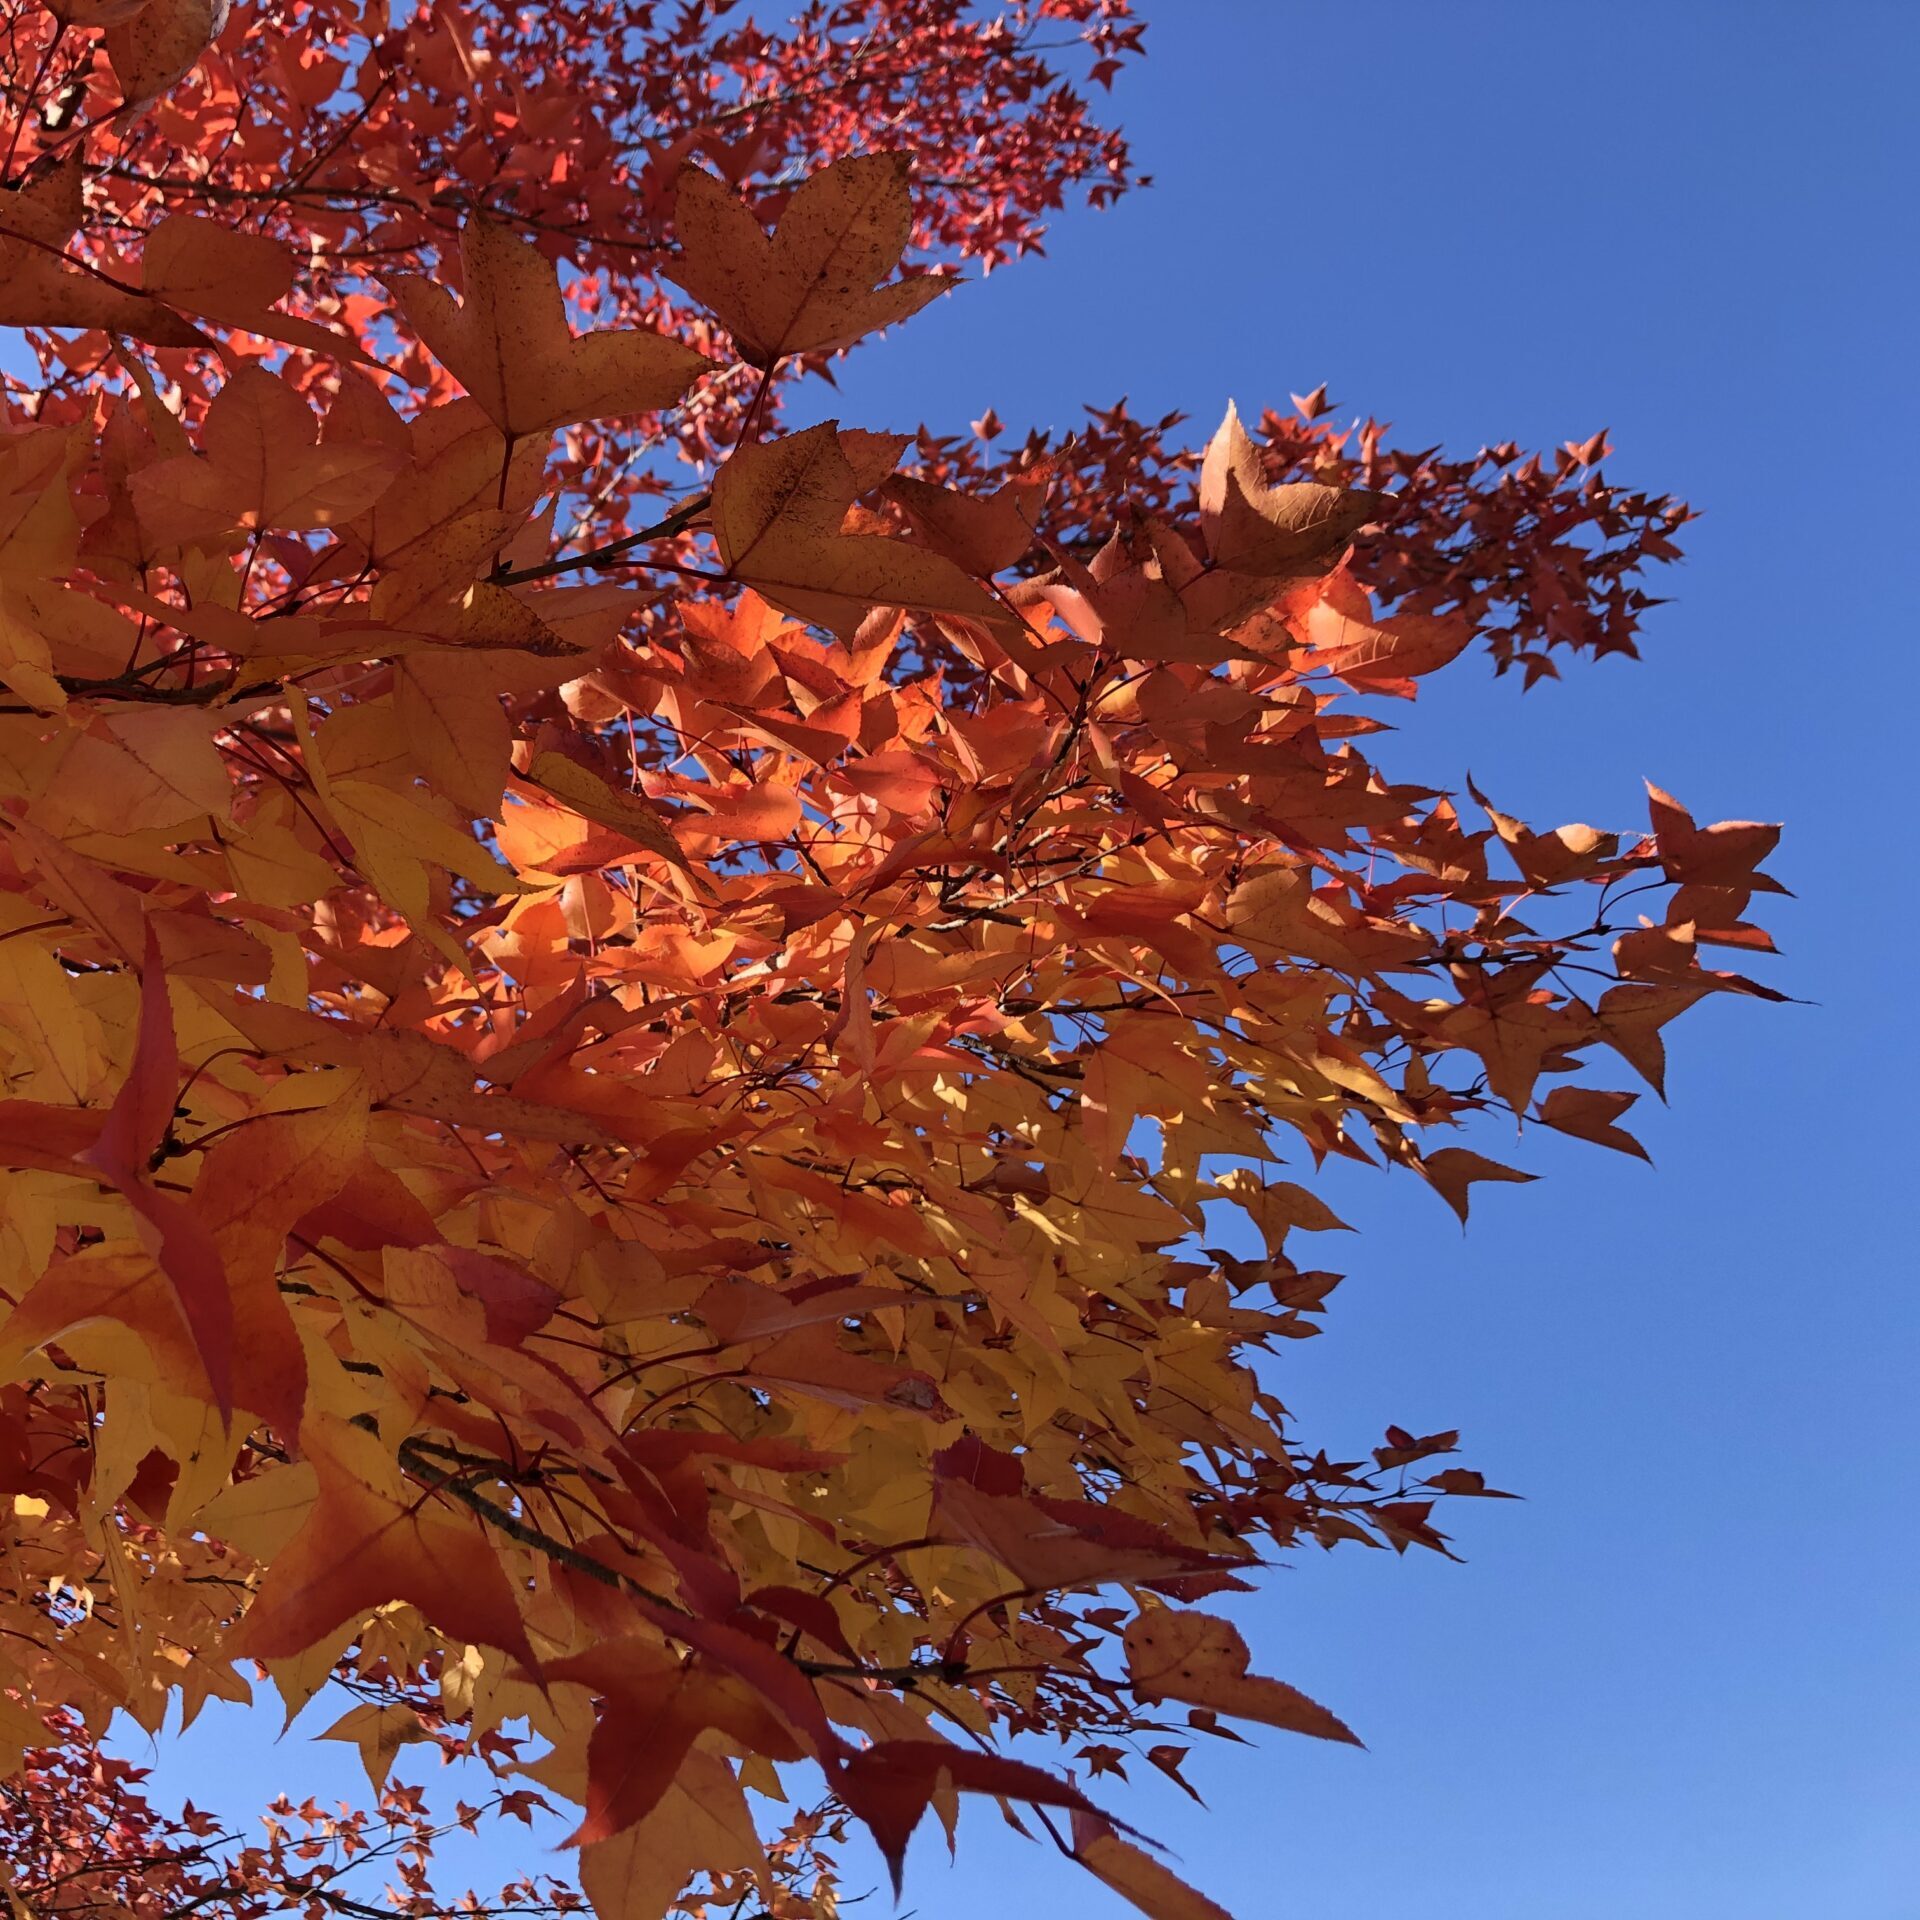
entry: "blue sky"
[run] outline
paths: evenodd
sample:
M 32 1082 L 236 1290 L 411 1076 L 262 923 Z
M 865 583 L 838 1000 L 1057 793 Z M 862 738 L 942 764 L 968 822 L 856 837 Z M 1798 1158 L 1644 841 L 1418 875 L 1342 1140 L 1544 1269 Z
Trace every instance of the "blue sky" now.
M 857 425 L 957 429 L 991 402 L 1011 425 L 1072 426 L 1082 401 L 1189 410 L 1204 429 L 1231 395 L 1247 413 L 1325 380 L 1343 405 L 1393 420 L 1403 444 L 1554 443 L 1611 428 L 1613 479 L 1679 492 L 1704 508 L 1637 665 L 1613 660 L 1526 695 L 1468 663 L 1433 685 L 1384 757 L 1407 775 L 1475 778 L 1504 807 L 1538 821 L 1638 825 L 1644 774 L 1706 817 L 1785 819 L 1771 978 L 1811 1004 L 1708 1006 L 1672 1034 L 1671 1109 L 1634 1115 L 1658 1166 L 1533 1137 L 1515 1157 L 1546 1180 L 1479 1194 L 1469 1235 L 1417 1184 L 1340 1169 L 1329 1195 L 1359 1225 L 1325 1339 L 1288 1348 L 1275 1383 L 1311 1434 L 1364 1447 L 1386 1423 L 1466 1430 L 1464 1459 L 1528 1500 L 1455 1513 L 1460 1565 L 1351 1550 L 1279 1571 L 1241 1615 L 1266 1669 L 1326 1700 L 1368 1740 L 1364 1754 L 1277 1735 L 1193 1755 L 1205 1812 L 1153 1781 L 1116 1801 L 1242 1919 L 1395 1920 L 1903 1920 L 1920 1915 L 1920 1682 L 1911 1379 L 1920 1355 L 1906 1087 L 1915 1070 L 1902 816 L 1893 791 L 1915 727 L 1914 621 L 1900 579 L 1914 545 L 1915 112 L 1920 7 L 1741 3 L 1575 6 L 1159 0 L 1145 64 L 1123 78 L 1116 105 L 1157 185 L 1105 215 L 1067 214 L 1039 260 L 964 289 L 849 367 L 831 406 Z M 1116 1920 L 1126 1909 L 973 1806 L 956 1869 L 929 1833 L 910 1857 L 907 1907 L 930 1920 Z M 230 1717 L 167 1763 L 161 1783 L 230 1806 L 244 1787 L 319 1782 L 295 1747 L 265 1761 Z

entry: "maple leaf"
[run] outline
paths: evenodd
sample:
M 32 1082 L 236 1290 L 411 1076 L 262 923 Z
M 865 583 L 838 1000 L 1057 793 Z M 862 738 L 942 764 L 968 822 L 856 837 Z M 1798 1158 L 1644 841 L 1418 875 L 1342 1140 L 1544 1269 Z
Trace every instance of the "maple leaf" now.
M 1467 789 L 1484 809 L 1529 884 L 1545 889 L 1588 876 L 1617 856 L 1619 837 L 1579 823 L 1565 826 L 1548 833 L 1533 833 L 1521 820 L 1494 809 L 1469 780 Z
M 1550 1091 L 1539 1106 L 1539 1119 L 1556 1129 L 1645 1159 L 1650 1158 L 1639 1141 L 1614 1122 L 1639 1099 L 1637 1095 L 1562 1085 Z
M 831 1775 L 842 1798 L 868 1827 L 888 1864 L 898 1893 L 907 1843 L 944 1779 L 958 1790 L 980 1792 L 1095 1815 L 1097 1811 L 1077 1789 L 1028 1764 L 930 1739 L 888 1739 L 844 1758 Z
M 1648 782 L 1649 810 L 1662 863 L 1669 877 L 1679 883 L 1739 886 L 1779 891 L 1778 885 L 1756 871 L 1757 863 L 1775 849 L 1780 837 L 1780 827 L 1751 822 L 1725 822 L 1700 830 L 1689 813 L 1669 795 Z
M 833 349 L 913 315 L 954 283 L 946 276 L 923 275 L 880 286 L 900 261 L 911 233 L 910 161 L 904 154 L 873 154 L 839 160 L 810 176 L 790 198 L 770 238 L 747 203 L 711 174 L 689 162 L 678 176 L 674 219 L 681 251 L 667 273 L 725 323 L 744 360 L 766 369 L 789 355 Z
M 610 330 L 576 338 L 570 333 L 556 269 L 509 228 L 477 213 L 462 226 L 460 248 L 462 301 L 422 275 L 393 275 L 387 283 L 405 319 L 439 360 L 453 372 L 504 435 L 517 438 L 584 421 L 636 414 L 674 403 L 713 362 L 677 341 L 644 328 Z
M 239 231 L 216 219 L 189 213 L 171 214 L 147 235 L 141 253 L 142 290 L 175 310 L 334 357 L 370 363 L 372 357 L 351 337 L 278 309 L 295 284 L 297 267 L 290 249 L 268 236 Z
M 353 518 L 374 504 L 405 463 L 393 449 L 371 442 L 318 444 L 318 423 L 305 399 L 282 379 L 259 368 L 243 367 L 229 378 L 208 407 L 202 431 L 202 453 L 159 462 L 134 475 L 133 493 L 143 525 L 163 543 L 192 538 L 208 529 L 293 530 L 327 527 Z
M 1242 1637 L 1229 1622 L 1208 1615 L 1157 1608 L 1136 1616 L 1126 1629 L 1124 1643 L 1131 1685 L 1145 1704 L 1174 1699 L 1326 1739 L 1359 1745 L 1357 1736 L 1325 1708 L 1284 1682 L 1249 1674 L 1250 1655 Z
M 229 16 L 230 0 L 146 0 L 134 11 L 117 10 L 106 28 L 105 45 L 115 76 L 121 85 L 125 111 L 134 112 L 162 96 L 191 69 L 224 29 Z
M 218 1246 L 201 1221 L 172 1196 L 152 1185 L 148 1174 L 170 1130 L 181 1079 L 167 976 L 155 922 L 146 921 L 138 1034 L 130 1066 L 99 1135 L 83 1157 L 101 1170 L 128 1202 L 159 1267 L 171 1285 L 218 1408 L 224 1417 L 232 1411 L 233 1303 Z
M 351 1177 L 365 1147 L 368 1118 L 363 1089 L 349 1077 L 346 1084 L 330 1083 L 320 1092 L 292 1082 L 292 1104 L 261 1112 L 247 1127 L 216 1141 L 208 1152 L 190 1206 L 216 1248 L 232 1300 L 232 1388 L 236 1401 L 264 1416 L 289 1440 L 300 1434 L 307 1370 L 299 1333 L 278 1283 L 287 1236 L 301 1220 L 332 1199 Z
M 181 347 L 199 344 L 203 337 L 190 323 L 155 300 L 70 257 L 67 245 L 83 219 L 83 167 L 79 152 L 73 149 L 64 158 L 35 172 L 24 183 L 0 193 L 0 324 L 25 327 L 103 328 L 160 346 Z
M 1360 527 L 1395 510 L 1392 496 L 1361 489 L 1342 489 L 1306 480 L 1270 485 L 1236 409 L 1231 405 L 1208 447 L 1199 482 L 1199 519 L 1214 564 L 1229 570 L 1282 581 L 1324 573 Z
M 906 476 L 895 476 L 886 482 L 885 493 L 903 507 L 929 544 L 974 576 L 987 577 L 1016 565 L 1034 545 L 1047 478 L 1045 466 L 1017 474 L 989 496 L 979 497 Z
M 782 1759 L 798 1759 L 803 1751 L 778 1718 L 733 1677 L 697 1661 L 679 1662 L 657 1641 L 627 1637 L 550 1664 L 544 1676 L 549 1683 L 573 1682 L 589 1686 L 605 1700 L 587 1750 L 588 1788 L 585 1818 L 569 1843 L 587 1845 L 606 1840 L 647 1818 L 667 1795 L 698 1738 L 708 1728 L 718 1729 L 752 1749 Z
M 751 585 L 769 602 L 809 621 L 850 633 L 879 605 L 956 615 L 994 628 L 1009 624 L 1010 615 L 950 559 L 879 534 L 842 533 L 842 523 L 862 487 L 835 421 L 796 434 L 736 450 L 714 479 L 712 515 L 714 532 L 729 572 Z
M 1462 653 L 1475 637 L 1471 623 L 1457 616 L 1406 614 L 1378 621 L 1348 613 L 1338 599 L 1328 597 L 1324 590 L 1308 607 L 1302 621 L 1309 650 L 1301 664 L 1334 673 L 1362 690 L 1414 697 L 1416 679 L 1437 671 Z
M 34 824 L 51 833 L 114 832 L 135 821 L 152 829 L 177 829 L 189 823 L 220 822 L 230 817 L 232 794 L 231 776 L 214 743 L 214 722 L 195 710 L 133 707 L 104 710 L 68 738 L 50 764 L 30 810 Z
M 378 1795 L 385 1784 L 401 1747 L 430 1739 L 418 1713 L 403 1705 L 366 1702 L 350 1710 L 316 1737 L 350 1743 L 358 1749 L 371 1789 Z
M 450 1636 L 500 1648 L 536 1671 L 538 1665 L 500 1561 L 484 1536 L 404 1490 L 398 1468 L 377 1439 L 330 1413 L 316 1411 L 302 1424 L 302 1450 L 318 1472 L 318 1498 L 305 1523 L 271 1563 L 228 1645 L 236 1657 L 285 1658 L 350 1622 L 357 1622 L 395 1600 L 406 1600 Z
M 1421 1161 L 1421 1171 L 1459 1217 L 1464 1227 L 1468 1217 L 1470 1185 L 1479 1182 L 1527 1183 L 1538 1177 L 1492 1160 L 1471 1149 L 1448 1147 L 1426 1154 Z

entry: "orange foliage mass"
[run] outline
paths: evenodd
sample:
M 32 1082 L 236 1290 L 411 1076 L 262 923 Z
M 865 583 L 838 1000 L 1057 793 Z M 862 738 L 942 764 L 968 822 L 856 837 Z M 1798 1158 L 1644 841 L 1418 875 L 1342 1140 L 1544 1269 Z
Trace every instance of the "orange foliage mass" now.
M 1487 631 L 1502 662 L 1630 646 L 1637 566 L 1685 514 L 1602 485 L 1592 444 L 1544 464 L 1403 462 L 1326 430 L 1319 396 L 1251 436 L 1231 411 L 1197 464 L 1115 413 L 1081 446 L 1018 453 L 826 426 L 778 432 L 779 393 L 799 365 L 909 316 L 950 286 L 925 253 L 1018 251 L 1059 180 L 1103 149 L 1078 100 L 1052 103 L 1056 173 L 1014 142 L 974 205 L 964 177 L 915 202 L 912 162 L 974 118 L 1026 127 L 1000 90 L 1031 54 L 938 5 L 863 7 L 968 68 L 884 154 L 855 152 L 897 60 L 803 32 L 777 45 L 631 7 L 634 33 L 703 35 L 707 72 L 770 86 L 758 128 L 724 85 L 652 147 L 615 137 L 640 111 L 586 35 L 436 7 L 391 28 L 345 7 L 130 3 L 10 15 L 14 191 L 0 199 L 0 318 L 32 330 L 44 378 L 11 380 L 0 465 L 0 1248 L 6 1759 L 65 1729 L 245 1696 L 251 1659 L 292 1709 L 336 1683 L 377 1781 L 399 1742 L 432 1737 L 580 1806 L 581 1882 L 606 1920 L 758 1896 L 786 1916 L 820 1911 L 797 1865 L 833 1820 L 863 1821 L 896 1867 L 921 1816 L 966 1791 L 1029 1803 L 1087 1868 L 1150 1914 L 1212 1915 L 1066 1774 L 1004 1753 L 1010 1735 L 1045 1734 L 1101 1774 L 1163 1704 L 1352 1740 L 1194 1602 L 1244 1587 L 1267 1551 L 1358 1538 L 1443 1549 L 1433 1503 L 1486 1485 L 1398 1428 L 1370 1466 L 1337 1463 L 1293 1431 L 1259 1357 L 1314 1330 L 1336 1276 L 1298 1263 L 1298 1236 L 1342 1226 L 1312 1190 L 1256 1171 L 1279 1155 L 1380 1161 L 1428 1183 L 1464 1218 L 1473 1184 L 1528 1177 L 1452 1140 L 1493 1111 L 1635 1152 L 1624 1093 L 1566 1079 L 1610 1058 L 1658 1089 L 1664 1024 L 1710 992 L 1766 992 L 1701 952 L 1766 947 L 1746 916 L 1774 830 L 1696 822 L 1658 791 L 1646 834 L 1532 830 L 1481 802 L 1386 780 L 1363 755 L 1368 695 L 1410 696 Z M 766 1850 L 742 1794 L 803 1762 L 830 1798 Z M 1122 4 L 1019 10 L 1081 27 L 1101 65 L 1132 50 Z M 1261 1258 L 1204 1250 L 1209 1206 L 1236 1208 Z M 1138 486 L 1095 504 L 1117 460 Z

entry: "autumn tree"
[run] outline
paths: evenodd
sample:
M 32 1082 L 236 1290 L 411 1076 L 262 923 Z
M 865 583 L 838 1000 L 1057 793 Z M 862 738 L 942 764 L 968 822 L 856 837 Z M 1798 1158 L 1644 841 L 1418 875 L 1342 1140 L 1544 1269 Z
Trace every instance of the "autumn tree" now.
M 1474 1185 L 1529 1177 L 1465 1143 L 1484 1114 L 1637 1152 L 1607 1061 L 1658 1090 L 1664 1026 L 1707 994 L 1769 992 L 1700 955 L 1768 944 L 1746 916 L 1772 828 L 1704 826 L 1656 790 L 1646 832 L 1529 828 L 1482 796 L 1389 781 L 1362 753 L 1378 704 L 1483 651 L 1532 680 L 1580 654 L 1626 653 L 1687 509 L 1607 482 L 1598 439 L 1539 456 L 1398 451 L 1314 394 L 1205 442 L 1114 407 L 1066 444 L 936 420 L 916 438 L 784 417 L 809 372 L 1032 247 L 1064 195 L 1125 192 L 1134 164 L 1085 98 L 1142 46 L 1126 0 L 1033 0 L 988 22 L 960 0 L 846 0 L 767 29 L 708 2 L 411 14 L 304 0 L 71 0 L 4 10 L 0 319 L 20 330 L 0 437 L 0 1248 L 0 1457 L 7 1477 L 4 1835 L 17 1898 L 40 1912 L 353 1911 L 314 1861 L 387 1845 L 414 1913 L 442 1911 L 425 1863 L 439 1826 L 400 1789 L 335 1832 L 283 1808 L 281 1851 L 145 1807 L 97 1736 L 271 1684 L 289 1709 L 333 1691 L 374 1762 L 415 1739 L 478 1759 L 497 1784 L 459 1823 L 572 1801 L 583 1894 L 609 1920 L 754 1900 L 787 1917 L 826 1912 L 835 1837 L 857 1822 L 898 1870 L 914 1827 L 964 1794 L 997 1796 L 1150 1915 L 1213 1914 L 1103 1802 L 1131 1755 L 1239 1719 L 1346 1741 L 1335 1713 L 1269 1677 L 1208 1601 L 1302 1544 L 1444 1548 L 1435 1505 L 1490 1491 L 1442 1435 L 1399 1430 L 1357 1463 L 1296 1431 L 1274 1389 L 1284 1342 L 1314 1333 L 1337 1281 L 1301 1245 L 1337 1219 L 1274 1161 L 1349 1157 L 1425 1181 L 1464 1219 Z M 1236 1209 L 1258 1257 L 1208 1247 L 1214 1205 Z M 758 1830 L 748 1791 L 809 1807 Z

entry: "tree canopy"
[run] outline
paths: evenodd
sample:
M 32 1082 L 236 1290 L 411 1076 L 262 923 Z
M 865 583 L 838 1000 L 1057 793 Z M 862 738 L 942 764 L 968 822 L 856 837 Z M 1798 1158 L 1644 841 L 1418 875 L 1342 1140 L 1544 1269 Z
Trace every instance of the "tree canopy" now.
M 411 1787 L 347 1815 L 282 1804 L 266 1844 L 154 1811 L 100 1736 L 272 1688 L 289 1712 L 330 1691 L 378 1789 L 399 1746 L 424 1741 L 490 1768 L 496 1788 L 455 1825 L 574 1804 L 579 1878 L 508 1889 L 499 1909 L 830 1915 L 835 1844 L 857 1822 L 895 1869 L 923 1816 L 990 1795 L 1149 1915 L 1215 1915 L 1124 1821 L 1125 1769 L 1242 1721 L 1348 1742 L 1338 1711 L 1264 1675 L 1212 1600 L 1302 1545 L 1447 1549 L 1439 1503 L 1492 1492 L 1444 1434 L 1392 1428 L 1364 1460 L 1298 1430 L 1275 1389 L 1339 1283 L 1309 1240 L 1345 1225 L 1298 1173 L 1340 1156 L 1426 1182 L 1464 1220 L 1475 1185 L 1530 1177 L 1466 1143 L 1484 1114 L 1638 1153 L 1623 1116 L 1663 1076 L 1663 1028 L 1710 993 L 1773 994 L 1717 959 L 1769 946 L 1747 915 L 1775 829 L 1696 820 L 1656 789 L 1645 829 L 1531 828 L 1480 793 L 1389 780 L 1365 754 L 1383 702 L 1484 657 L 1533 681 L 1582 654 L 1628 653 L 1689 510 L 1608 482 L 1602 436 L 1549 452 L 1404 450 L 1314 393 L 1193 442 L 1116 405 L 1065 442 L 939 415 L 916 436 L 786 418 L 805 378 L 989 268 L 1016 270 L 1070 192 L 1100 204 L 1137 183 L 1130 150 L 1088 102 L 1144 44 L 1127 0 L 844 0 L 762 27 L 711 1 L 401 12 L 328 0 L 67 0 L 0 7 L 0 321 L 16 329 L 0 441 L 0 1461 L 12 1514 L 0 1594 L 0 1849 L 25 1912 L 363 1912 L 340 1870 L 369 1849 L 393 1861 L 404 1912 L 447 1912 L 426 1865 L 439 1828 Z M 1260 1256 L 1209 1246 L 1224 1206 Z

